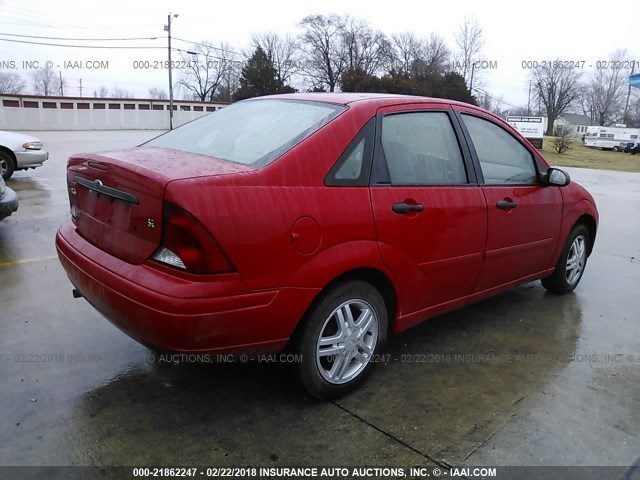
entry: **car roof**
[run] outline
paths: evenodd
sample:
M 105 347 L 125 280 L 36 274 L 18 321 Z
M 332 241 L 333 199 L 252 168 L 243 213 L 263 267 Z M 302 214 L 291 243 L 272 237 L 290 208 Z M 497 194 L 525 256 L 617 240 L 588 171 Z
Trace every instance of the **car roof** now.
M 420 103 L 424 102 L 472 106 L 469 104 L 447 99 L 436 98 L 417 96 L 395 94 L 379 93 L 355 93 L 333 92 L 328 93 L 322 92 L 306 92 L 298 93 L 273 95 L 262 97 L 257 97 L 250 100 L 271 99 L 284 99 L 297 100 L 316 101 L 344 105 L 348 105 L 357 102 L 368 102 L 373 101 L 381 105 L 393 105 L 401 103 Z

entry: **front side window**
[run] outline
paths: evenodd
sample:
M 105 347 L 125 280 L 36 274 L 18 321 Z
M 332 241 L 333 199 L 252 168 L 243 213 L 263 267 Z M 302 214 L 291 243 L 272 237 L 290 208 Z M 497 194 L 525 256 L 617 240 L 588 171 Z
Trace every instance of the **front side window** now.
M 143 146 L 179 150 L 261 168 L 268 164 L 310 135 L 344 111 L 345 107 L 332 104 L 310 101 L 284 100 L 251 100 L 240 102 L 199 118 L 187 124 L 149 141 Z
M 455 185 L 466 184 L 468 180 L 461 151 L 452 125 L 447 112 L 412 112 L 388 115 L 383 118 L 381 140 L 392 185 Z
M 539 182 L 532 154 L 519 142 L 503 128 L 487 120 L 472 115 L 462 114 L 462 118 L 469 133 L 479 161 L 485 183 L 490 185 L 509 184 L 534 184 Z

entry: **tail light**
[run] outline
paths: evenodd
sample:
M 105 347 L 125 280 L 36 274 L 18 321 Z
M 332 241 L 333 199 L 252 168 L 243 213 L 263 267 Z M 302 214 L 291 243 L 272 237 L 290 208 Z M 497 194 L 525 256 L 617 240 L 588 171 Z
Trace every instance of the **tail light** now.
M 163 237 L 161 245 L 152 256 L 154 260 L 180 269 L 190 273 L 201 274 L 217 274 L 235 271 L 235 269 L 217 242 L 201 223 L 187 211 L 171 203 L 164 203 Z

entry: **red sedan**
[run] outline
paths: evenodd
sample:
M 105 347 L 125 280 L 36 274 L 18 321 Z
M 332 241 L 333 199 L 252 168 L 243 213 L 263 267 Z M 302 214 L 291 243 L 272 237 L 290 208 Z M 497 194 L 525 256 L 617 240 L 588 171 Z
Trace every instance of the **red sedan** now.
M 72 220 L 60 228 L 56 240 L 59 257 L 76 291 L 123 331 L 152 348 L 184 353 L 278 352 L 287 347 L 298 354 L 297 369 L 305 389 L 318 398 L 342 395 L 362 382 L 374 364 L 371 360 L 382 351 L 388 334 L 401 331 L 429 318 L 538 278 L 551 293 L 569 293 L 579 284 L 594 243 L 598 221 L 596 205 L 590 194 L 559 169 L 550 168 L 538 151 L 503 120 L 480 108 L 448 100 L 376 94 L 293 94 L 246 100 L 212 113 L 135 148 L 70 157 L 67 176 Z

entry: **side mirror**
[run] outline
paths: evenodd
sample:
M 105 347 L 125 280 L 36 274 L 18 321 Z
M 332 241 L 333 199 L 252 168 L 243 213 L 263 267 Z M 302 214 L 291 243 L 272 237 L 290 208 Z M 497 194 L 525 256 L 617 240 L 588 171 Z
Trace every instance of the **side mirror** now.
M 569 174 L 562 170 L 557 168 L 549 168 L 544 178 L 544 183 L 549 186 L 554 186 L 563 187 L 569 185 L 571 180 Z

